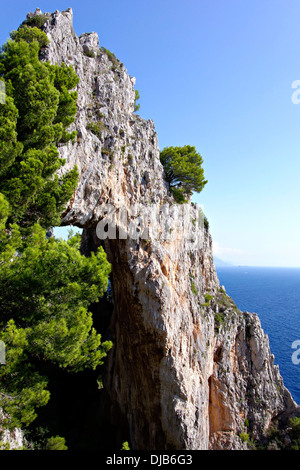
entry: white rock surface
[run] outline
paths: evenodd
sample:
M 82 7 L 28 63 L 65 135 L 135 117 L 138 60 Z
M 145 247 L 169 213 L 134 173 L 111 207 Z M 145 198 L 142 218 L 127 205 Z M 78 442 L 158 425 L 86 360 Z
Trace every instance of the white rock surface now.
M 104 240 L 104 246 L 112 266 L 115 307 L 112 323 L 114 347 L 110 355 L 105 385 L 111 396 L 112 419 L 118 420 L 117 411 L 129 424 L 131 449 L 239 449 L 246 448 L 238 434 L 251 431 L 254 437 L 261 437 L 274 417 L 292 411 L 296 405 L 285 388 L 256 314 L 239 312 L 220 287 L 213 262 L 211 237 L 205 229 L 191 223 L 189 229 L 194 243 L 182 236 L 182 227 L 176 227 L 180 208 L 173 206 L 171 216 L 163 218 L 160 224 L 151 225 L 152 235 L 149 240 Z M 74 66 L 80 80 L 78 87 L 78 111 L 74 127 L 78 133 L 77 143 L 60 148 L 61 156 L 66 159 L 65 171 L 77 165 L 80 175 L 79 185 L 63 217 L 63 223 L 83 226 L 86 245 L 95 247 L 101 243 L 96 235 L 96 226 L 103 216 L 103 207 L 108 203 L 128 213 L 134 203 L 156 207 L 172 202 L 159 158 L 159 146 L 154 124 L 151 120 L 146 121 L 134 114 L 135 79 L 130 77 L 122 64 L 109 60 L 108 55 L 99 49 L 99 38 L 95 32 L 77 37 L 72 27 L 72 9 L 65 12 L 54 12 L 44 26 L 50 41 L 42 59 Z M 167 240 L 162 239 L 157 236 L 165 223 L 169 223 Z M 190 206 L 189 218 L 191 222 L 197 218 L 197 208 Z M 98 123 L 99 135 L 95 135 L 89 128 L 91 122 Z M 207 293 L 214 297 L 209 301 L 204 301 Z

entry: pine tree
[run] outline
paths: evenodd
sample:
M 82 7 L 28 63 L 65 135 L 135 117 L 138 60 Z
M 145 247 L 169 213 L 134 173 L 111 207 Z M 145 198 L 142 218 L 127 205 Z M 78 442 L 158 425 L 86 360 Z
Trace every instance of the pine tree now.
M 0 366 L 0 407 L 4 413 L 4 423 L 7 428 L 28 426 L 37 417 L 37 408 L 46 404 L 51 397 L 47 388 L 48 378 L 39 372 L 39 363 L 46 361 L 68 371 L 77 372 L 89 368 L 94 369 L 100 365 L 112 345 L 110 341 L 101 342 L 101 336 L 94 328 L 89 306 L 100 298 L 107 289 L 110 265 L 102 248 L 87 258 L 80 253 L 80 235 L 72 236 L 66 241 L 46 237 L 46 229 L 59 222 L 61 212 L 75 189 L 78 177 L 76 168 L 59 178 L 55 172 L 64 164 L 57 151 L 57 144 L 66 142 L 74 137 L 74 133 L 69 133 L 68 128 L 75 118 L 77 93 L 73 89 L 79 81 L 72 67 L 53 65 L 39 61 L 39 50 L 48 43 L 47 36 L 39 28 L 24 25 L 12 33 L 11 38 L 3 47 L 0 57 L 0 78 L 5 81 L 7 95 L 5 104 L 0 104 L 0 338 L 6 345 L 6 364 Z
M 59 156 L 57 144 L 74 138 L 76 134 L 67 132 L 68 126 L 75 120 L 77 93 L 71 90 L 78 84 L 78 78 L 72 67 L 60 66 L 39 61 L 39 50 L 48 43 L 47 35 L 35 27 L 24 26 L 11 33 L 11 39 L 3 47 L 0 56 L 0 77 L 5 81 L 7 98 L 5 104 L 0 105 L 0 190 L 8 199 L 12 209 L 9 220 L 25 228 L 37 221 L 45 228 L 59 223 L 59 216 L 74 190 L 78 177 L 77 169 L 75 168 L 63 177 L 57 178 L 56 171 L 65 163 Z
M 193 192 L 201 192 L 207 182 L 204 178 L 204 169 L 202 168 L 203 160 L 201 156 L 193 146 L 186 145 L 182 147 L 167 147 L 162 150 L 160 154 L 160 160 L 164 168 L 166 180 L 170 186 L 170 190 L 177 202 L 181 203 L 186 201 L 186 196 L 191 196 Z

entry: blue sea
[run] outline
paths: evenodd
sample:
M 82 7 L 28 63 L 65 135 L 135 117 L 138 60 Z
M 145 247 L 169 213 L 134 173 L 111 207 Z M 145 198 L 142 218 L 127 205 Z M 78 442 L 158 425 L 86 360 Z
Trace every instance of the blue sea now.
M 247 267 L 240 266 L 220 267 L 216 266 L 217 273 L 221 284 L 225 287 L 227 294 L 231 296 L 238 308 L 243 311 L 254 312 L 258 314 L 263 329 L 269 338 L 270 348 L 275 357 L 275 362 L 278 366 L 285 385 L 291 393 L 295 401 L 300 404 L 300 348 L 300 268 Z M 299 341 L 298 345 L 293 342 Z

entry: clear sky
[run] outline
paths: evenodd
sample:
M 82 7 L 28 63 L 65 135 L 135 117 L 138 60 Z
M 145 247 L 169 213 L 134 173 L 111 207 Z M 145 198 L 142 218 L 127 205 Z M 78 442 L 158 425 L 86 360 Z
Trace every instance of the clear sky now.
M 136 87 L 140 93 L 140 116 L 155 122 L 160 148 L 167 146 L 194 145 L 203 157 L 205 173 L 208 183 L 202 193 L 194 197 L 195 201 L 204 206 L 214 240 L 216 256 L 235 264 L 273 266 L 300 266 L 300 105 L 292 103 L 292 83 L 300 78 L 300 0 L 152 0 L 148 2 L 140 0 L 121 0 L 99 1 L 88 0 L 48 1 L 11 0 L 1 3 L 0 38 L 1 45 L 5 42 L 11 30 L 16 29 L 25 18 L 27 12 L 39 7 L 43 11 L 63 10 L 72 7 L 74 14 L 74 28 L 77 34 L 94 31 L 99 34 L 100 44 L 114 52 L 124 64 L 131 76 L 136 76 Z

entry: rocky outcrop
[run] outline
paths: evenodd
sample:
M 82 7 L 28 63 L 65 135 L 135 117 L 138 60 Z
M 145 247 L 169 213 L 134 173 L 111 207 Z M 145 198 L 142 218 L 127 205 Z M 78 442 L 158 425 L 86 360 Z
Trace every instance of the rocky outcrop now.
M 21 429 L 17 428 L 9 429 L 3 426 L 2 423 L 3 420 L 8 418 L 9 419 L 8 415 L 4 414 L 4 413 L 0 408 L 0 450 L 22 450 L 24 447 L 24 433 Z
M 170 196 L 159 157 L 158 139 L 153 122 L 144 120 L 134 113 L 135 79 L 129 76 L 124 66 L 109 51 L 99 47 L 99 38 L 95 32 L 77 37 L 72 26 L 72 10 L 52 13 L 43 27 L 51 42 L 43 53 L 42 60 L 73 65 L 80 79 L 78 87 L 78 111 L 74 128 L 77 132 L 77 141 L 59 149 L 66 163 L 62 171 L 66 171 L 76 164 L 80 175 L 79 184 L 63 216 L 62 225 L 74 224 L 83 228 L 83 248 L 87 253 L 103 244 L 112 267 L 112 282 L 114 310 L 110 329 L 114 345 L 108 359 L 105 387 L 109 395 L 111 421 L 117 424 L 122 420 L 127 423 L 130 435 L 124 437 L 133 449 L 244 449 L 246 445 L 242 436 L 248 433 L 253 439 L 262 437 L 272 421 L 288 415 L 297 407 L 284 385 L 269 348 L 268 339 L 262 330 L 257 315 L 239 311 L 219 283 L 213 262 L 211 237 L 198 207 L 191 204 L 179 207 Z

